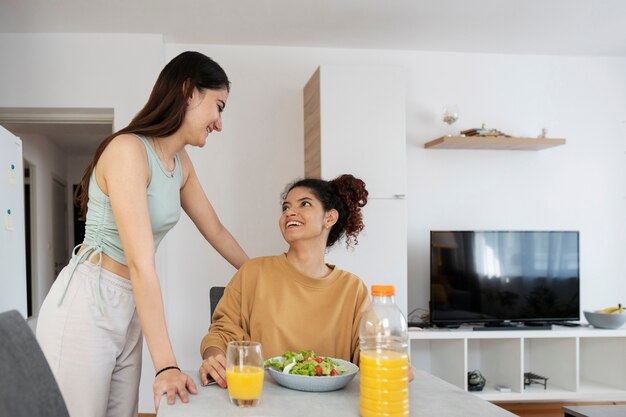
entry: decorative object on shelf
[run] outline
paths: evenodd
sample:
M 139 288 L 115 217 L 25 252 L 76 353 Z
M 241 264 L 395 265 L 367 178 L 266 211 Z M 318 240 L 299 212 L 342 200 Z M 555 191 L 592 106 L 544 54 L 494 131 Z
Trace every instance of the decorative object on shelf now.
M 480 128 L 474 128 L 461 131 L 461 136 L 474 137 L 511 137 L 511 135 L 506 134 L 496 129 L 491 129 L 486 128 L 486 126 L 484 122 Z
M 524 375 L 524 387 L 530 386 L 532 384 L 538 384 L 543 385 L 545 391 L 547 388 L 547 382 L 548 378 L 531 372 L 525 372 Z
M 536 136 L 539 138 L 543 138 L 542 139 L 547 137 L 547 127 L 546 129 L 545 127 L 541 129 L 541 131 L 540 135 Z
M 617 307 L 610 307 L 593 312 L 589 311 L 583 311 L 586 319 L 593 327 L 605 329 L 617 329 L 623 326 L 626 322 L 626 312 L 620 303 Z
M 448 132 L 447 136 L 452 136 L 452 132 L 451 125 L 457 121 L 459 116 L 458 106 L 453 104 L 448 104 L 443 107 L 442 112 L 442 121 L 448 125 Z
M 468 372 L 468 391 L 482 391 L 485 385 L 486 381 L 482 374 L 477 370 L 472 371 Z
M 507 393 L 512 391 L 511 388 L 505 385 L 504 385 L 499 384 L 495 386 L 495 389 L 500 392 L 505 392 Z
M 595 313 L 610 314 L 621 314 L 626 312 L 626 310 L 622 305 L 620 302 L 617 307 L 612 306 L 599 310 L 595 311 Z

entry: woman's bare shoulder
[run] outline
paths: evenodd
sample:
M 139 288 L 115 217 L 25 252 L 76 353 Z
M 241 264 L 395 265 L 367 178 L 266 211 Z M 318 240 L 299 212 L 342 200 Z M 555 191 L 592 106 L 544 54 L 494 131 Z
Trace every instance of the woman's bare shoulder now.
M 107 147 L 105 151 L 110 149 L 110 150 L 118 152 L 120 151 L 124 152 L 139 152 L 145 154 L 145 146 L 141 139 L 133 134 L 126 133 L 128 134 L 121 134 L 115 137 L 110 143 Z
M 115 137 L 107 146 L 97 164 L 97 169 L 105 175 L 111 167 L 116 167 L 116 171 L 121 165 L 129 169 L 136 172 L 148 172 L 147 151 L 144 144 L 137 136 L 130 134 L 122 134 Z

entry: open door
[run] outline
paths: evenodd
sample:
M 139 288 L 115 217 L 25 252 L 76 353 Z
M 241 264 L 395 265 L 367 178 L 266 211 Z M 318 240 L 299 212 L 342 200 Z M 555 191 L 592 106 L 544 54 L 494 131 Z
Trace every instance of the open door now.
M 18 310 L 25 319 L 27 316 L 26 257 L 24 199 L 22 145 L 22 141 L 0 125 L 0 266 L 0 312 L 13 309 Z

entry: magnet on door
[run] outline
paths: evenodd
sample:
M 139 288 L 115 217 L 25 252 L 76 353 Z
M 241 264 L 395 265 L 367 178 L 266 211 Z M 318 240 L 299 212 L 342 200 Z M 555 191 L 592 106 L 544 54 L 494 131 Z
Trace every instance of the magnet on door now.
M 9 183 L 12 184 L 16 184 L 17 178 L 16 168 L 15 164 L 11 163 L 9 167 Z
M 13 230 L 13 217 L 11 213 L 11 209 L 7 209 L 4 215 L 4 226 L 6 230 L 11 231 Z

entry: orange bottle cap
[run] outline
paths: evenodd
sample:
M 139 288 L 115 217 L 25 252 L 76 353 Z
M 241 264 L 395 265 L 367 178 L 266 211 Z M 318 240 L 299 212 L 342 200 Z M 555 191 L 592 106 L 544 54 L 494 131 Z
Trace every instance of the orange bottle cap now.
M 371 288 L 371 295 L 374 296 L 394 296 L 395 294 L 395 286 L 391 285 L 373 285 Z

